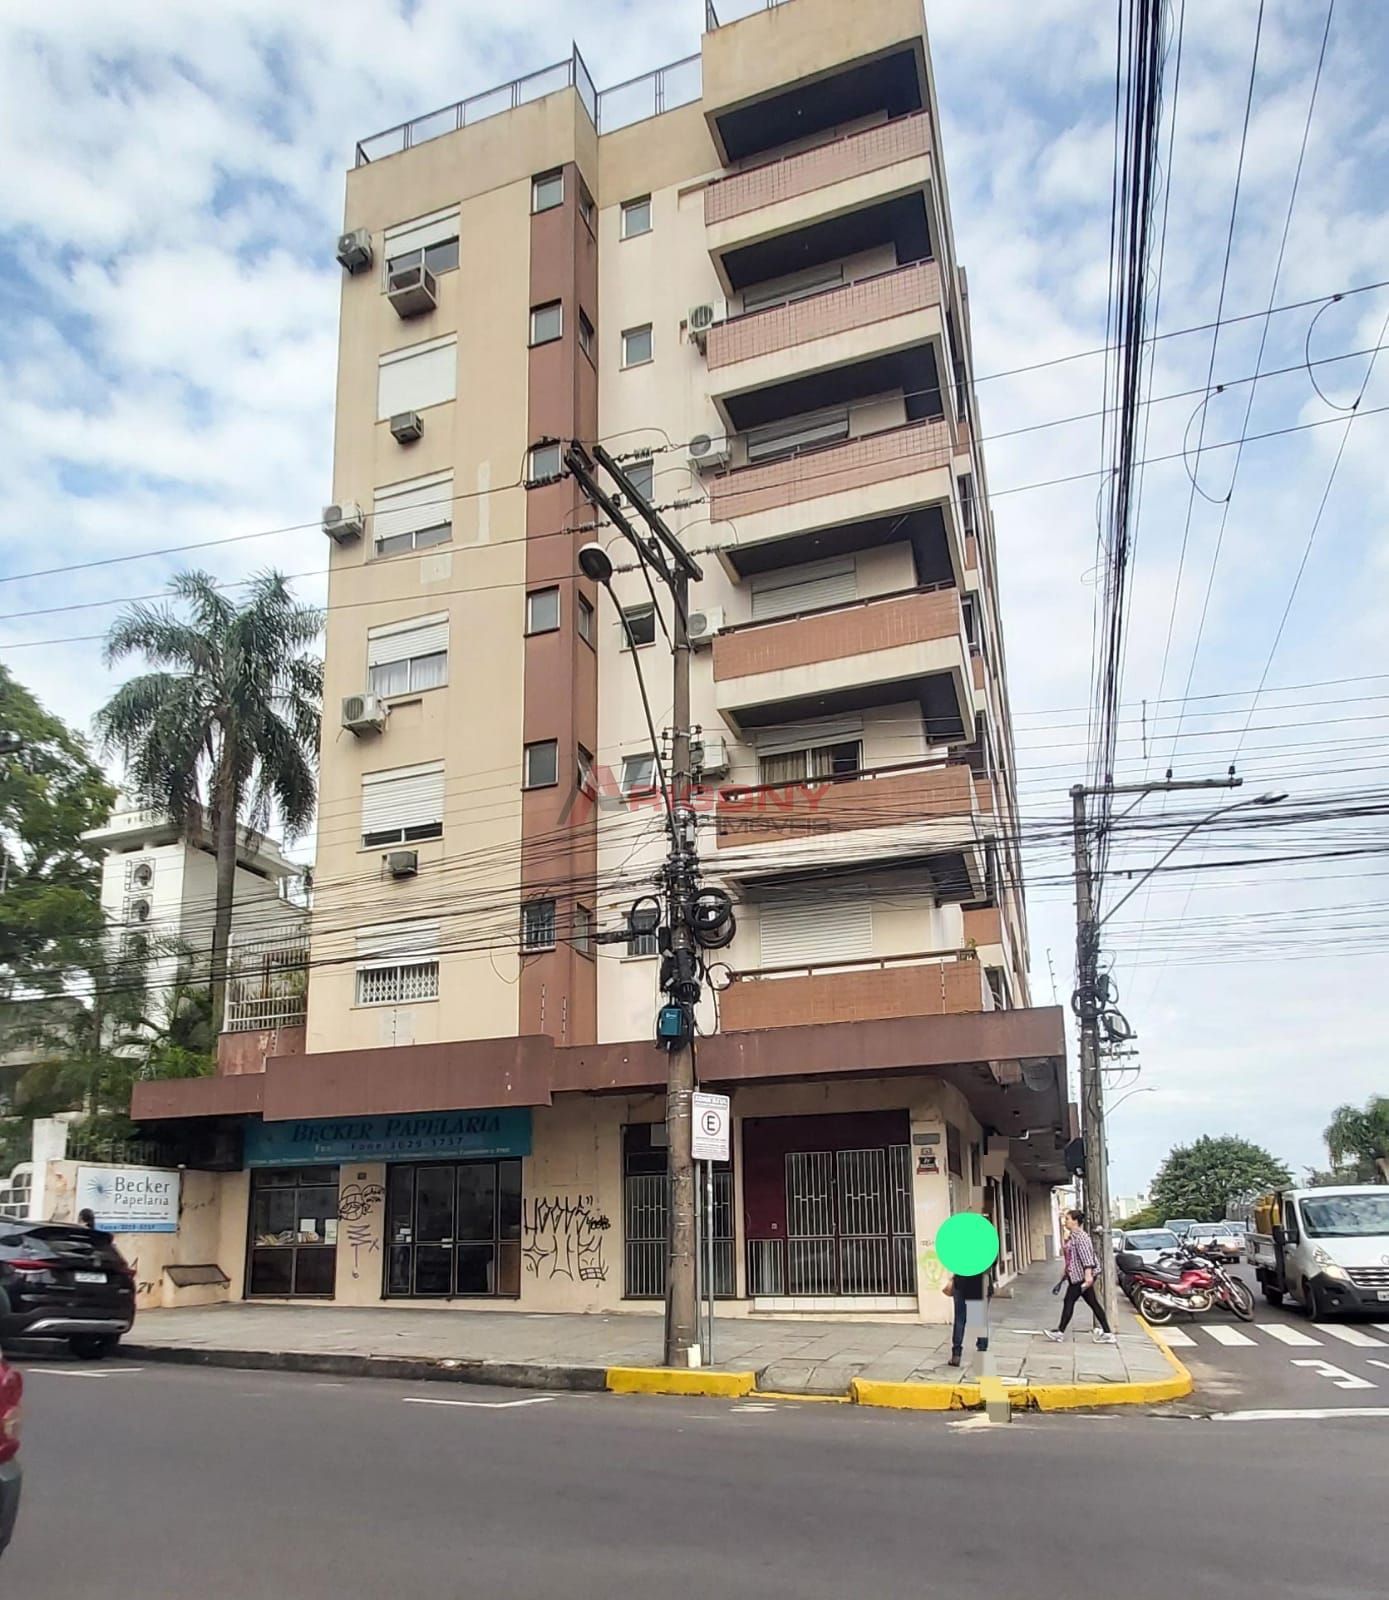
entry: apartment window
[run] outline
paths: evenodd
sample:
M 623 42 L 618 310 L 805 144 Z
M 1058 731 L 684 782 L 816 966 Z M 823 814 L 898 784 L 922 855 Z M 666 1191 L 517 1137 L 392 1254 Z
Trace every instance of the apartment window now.
M 973 479 L 971 474 L 961 474 L 958 480 L 964 527 L 967 533 L 975 532 L 975 507 Z
M 752 582 L 752 619 L 756 622 L 849 603 L 858 598 L 856 559 L 851 555 L 781 570 L 754 578 Z
M 971 647 L 978 647 L 981 643 L 979 635 L 979 620 L 974 596 L 966 594 L 961 596 L 961 604 L 963 627 L 966 639 Z
M 653 500 L 654 478 L 654 462 L 649 458 L 644 460 L 626 463 L 625 470 L 635 489 L 649 502 Z
M 846 439 L 849 433 L 849 413 L 847 407 L 834 410 L 798 416 L 749 430 L 745 436 L 748 464 L 794 455 L 803 451 Z
M 522 908 L 521 944 L 523 951 L 536 951 L 554 948 L 556 941 L 556 903 L 553 897 L 528 901 Z
M 1007 984 L 1003 968 L 989 967 L 984 970 L 990 991 L 994 1009 L 1001 1010 L 1010 1009 Z
M 624 369 L 651 362 L 653 358 L 652 325 L 648 324 L 626 330 L 621 334 L 622 346 L 621 364 Z
M 560 627 L 560 596 L 557 586 L 530 592 L 526 598 L 526 631 L 528 635 L 554 631 Z
M 581 308 L 578 314 L 578 340 L 580 348 L 584 354 L 592 358 L 594 354 L 594 331 L 592 323 Z
M 647 604 L 622 609 L 622 645 L 623 649 L 653 644 L 656 636 L 656 621 L 654 604 Z
M 558 782 L 558 743 L 555 739 L 528 744 L 524 748 L 523 781 L 525 788 L 530 789 L 551 786 Z
M 391 485 L 375 491 L 372 521 L 373 549 L 375 557 L 387 557 L 448 543 L 452 538 L 453 496 L 453 477 L 451 473 L 440 473 Z
M 582 595 L 576 595 L 576 628 L 580 638 L 591 646 L 595 643 L 594 608 Z
M 532 213 L 540 213 L 562 205 L 564 197 L 564 181 L 562 169 L 535 176 L 532 182 Z
M 593 755 L 584 747 L 578 744 L 576 751 L 576 780 L 580 790 L 592 794 L 596 789 L 596 780 Z
M 624 756 L 622 766 L 621 788 L 624 795 L 654 794 L 659 784 L 655 757 L 652 753 Z
M 629 935 L 626 944 L 626 955 L 631 958 L 656 956 L 659 952 L 657 931 L 653 931 Z
M 842 263 L 822 265 L 747 288 L 742 293 L 742 309 L 745 314 L 772 306 L 789 303 L 843 284 L 844 279 Z
M 581 218 L 592 232 L 596 226 L 596 210 L 593 199 L 581 181 L 578 187 L 578 207 Z
M 448 614 L 441 614 L 369 629 L 368 637 L 368 691 L 379 696 L 391 696 L 421 692 L 442 686 L 447 683 Z
M 823 893 L 808 889 L 762 900 L 758 910 L 761 967 L 806 966 L 870 956 L 873 952 L 873 916 L 871 900 L 863 896 L 838 900 L 828 899 Z
M 576 953 L 586 956 L 593 955 L 593 912 L 587 907 L 576 903 L 574 909 L 571 944 Z
M 563 445 L 556 441 L 534 447 L 528 454 L 527 487 L 535 486 L 560 478 L 563 472 Z
M 363 1006 L 410 1003 L 437 999 L 439 991 L 438 924 L 407 923 L 370 929 L 357 936 L 356 1005 Z
M 650 232 L 652 227 L 651 197 L 647 195 L 623 203 L 621 209 L 621 238 L 627 239 Z
M 561 338 L 563 330 L 562 305 L 558 300 L 531 309 L 530 317 L 530 344 L 534 346 L 556 341 Z
M 362 847 L 390 846 L 441 837 L 444 802 L 444 765 L 440 762 L 370 774 L 362 780 Z
M 385 229 L 384 237 L 385 274 L 387 279 L 396 271 L 422 264 L 436 275 L 456 269 L 459 261 L 459 210 L 456 206 Z
M 759 760 L 759 781 L 764 784 L 790 784 L 813 780 L 825 780 L 857 774 L 862 768 L 862 744 L 858 739 L 762 756 Z
M 383 354 L 378 360 L 378 420 L 386 420 L 402 412 L 423 410 L 456 399 L 457 345 L 455 335 Z

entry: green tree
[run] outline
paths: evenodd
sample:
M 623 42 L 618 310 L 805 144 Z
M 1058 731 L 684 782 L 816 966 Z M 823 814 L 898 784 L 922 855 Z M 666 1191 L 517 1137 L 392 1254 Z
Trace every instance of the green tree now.
M 0 732 L 23 742 L 19 748 L 0 755 L 0 987 L 0 1000 L 22 993 L 57 993 L 81 966 L 87 947 L 102 929 L 99 895 L 100 856 L 81 836 L 105 822 L 116 797 L 79 736 L 41 706 L 37 699 L 0 665 Z
M 107 748 L 125 758 L 129 782 L 145 802 L 165 810 L 190 837 L 210 831 L 217 864 L 215 915 L 210 955 L 212 1032 L 220 1030 L 225 1006 L 227 963 L 240 823 L 264 829 L 274 814 L 288 836 L 304 830 L 314 815 L 322 685 L 322 660 L 307 653 L 322 628 L 321 612 L 294 599 L 283 575 L 267 571 L 251 580 L 243 604 L 235 605 L 205 572 L 181 572 L 171 581 L 171 602 L 131 607 L 112 625 L 105 647 L 110 664 L 140 654 L 157 668 L 125 682 L 98 713 L 97 726 Z
M 1150 1187 L 1151 1207 L 1161 1218 L 1190 1217 L 1200 1221 L 1215 1221 L 1224 1218 L 1229 1201 L 1246 1201 L 1261 1192 L 1291 1182 L 1288 1169 L 1269 1152 L 1250 1141 L 1231 1136 L 1203 1136 L 1190 1145 L 1172 1149 Z
M 1365 1177 L 1358 1181 L 1373 1181 L 1375 1174 L 1379 1181 L 1389 1183 L 1389 1097 L 1376 1095 L 1370 1097 L 1363 1109 L 1347 1104 L 1336 1109 L 1324 1135 L 1334 1168 L 1350 1167 Z

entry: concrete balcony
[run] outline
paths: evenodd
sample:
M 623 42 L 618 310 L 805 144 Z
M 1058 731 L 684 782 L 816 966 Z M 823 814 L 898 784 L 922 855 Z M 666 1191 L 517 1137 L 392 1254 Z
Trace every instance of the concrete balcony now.
M 985 1012 L 993 1008 L 983 966 L 966 951 L 937 951 L 880 958 L 826 963 L 814 966 L 766 968 L 735 973 L 718 1000 L 721 1032 Z
M 974 779 L 967 762 L 936 762 L 872 769 L 849 778 L 723 790 L 718 799 L 715 827 L 717 855 L 709 867 L 730 881 L 747 881 L 820 867 L 877 860 L 892 862 L 930 859 L 943 899 L 971 899 L 984 892 L 985 868 Z
M 735 173 L 709 185 L 705 191 L 705 217 L 708 247 L 715 256 L 765 237 L 802 228 L 821 218 L 859 210 L 920 189 L 930 177 L 931 128 L 929 114 L 922 111 Z
M 975 725 L 975 699 L 958 591 L 952 586 L 936 586 L 889 594 L 726 630 L 713 641 L 713 671 L 716 707 L 727 721 L 738 730 L 800 721 L 918 698 L 932 743 L 963 741 Z
M 784 384 L 830 369 L 881 358 L 942 337 L 940 273 L 934 260 L 921 260 L 717 323 L 709 332 L 706 349 L 710 393 L 718 400 L 773 384 Z

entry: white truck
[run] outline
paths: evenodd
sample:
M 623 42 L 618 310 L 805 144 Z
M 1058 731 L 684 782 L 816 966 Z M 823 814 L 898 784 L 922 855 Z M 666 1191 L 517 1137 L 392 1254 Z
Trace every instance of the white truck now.
M 1315 1322 L 1337 1312 L 1374 1311 L 1389 1318 L 1389 1186 L 1366 1185 L 1273 1191 L 1254 1202 L 1248 1237 L 1248 1257 L 1266 1299 L 1275 1306 L 1292 1297 Z

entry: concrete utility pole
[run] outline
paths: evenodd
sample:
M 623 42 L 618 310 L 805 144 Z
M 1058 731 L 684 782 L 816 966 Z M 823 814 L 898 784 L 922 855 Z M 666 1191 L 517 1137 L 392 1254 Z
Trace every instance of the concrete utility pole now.
M 566 468 L 633 546 L 640 560 L 663 580 L 672 596 L 673 708 L 671 779 L 666 795 L 670 847 L 663 870 L 665 908 L 662 981 L 669 1002 L 662 1014 L 678 1015 L 678 1031 L 661 1037 L 668 1056 L 666 1113 L 668 1182 L 668 1232 L 665 1355 L 667 1366 L 687 1366 L 700 1341 L 698 1293 L 697 1200 L 692 1143 L 692 1099 L 696 1084 L 692 1012 L 700 997 L 700 965 L 690 907 L 699 887 L 695 816 L 692 805 L 689 584 L 702 578 L 702 570 L 621 466 L 601 445 L 592 453 L 651 532 L 645 539 L 632 527 L 620 504 L 598 486 L 582 449 L 572 444 L 565 456 Z M 600 582 L 610 583 L 611 562 Z

